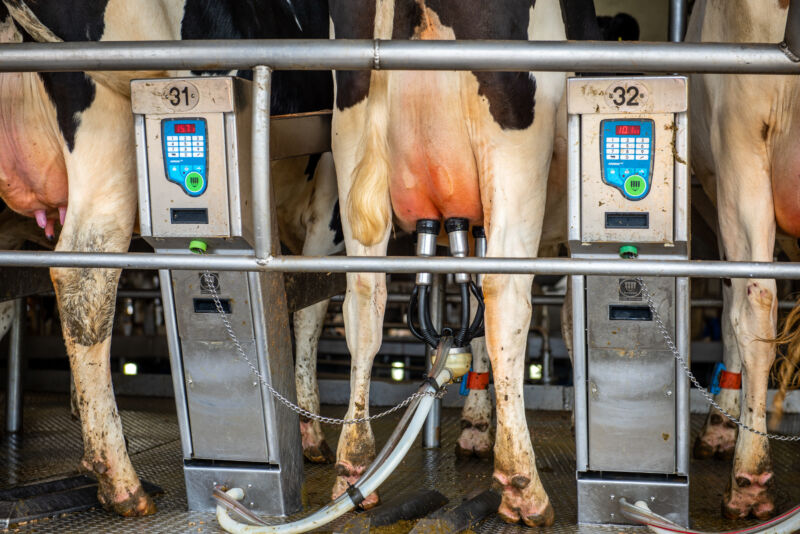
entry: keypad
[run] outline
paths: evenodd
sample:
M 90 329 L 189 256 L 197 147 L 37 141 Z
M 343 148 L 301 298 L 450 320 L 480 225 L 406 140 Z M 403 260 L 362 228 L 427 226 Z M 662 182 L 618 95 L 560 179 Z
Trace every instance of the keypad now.
M 205 142 L 203 136 L 181 135 L 168 135 L 166 138 L 168 152 L 167 156 L 171 158 L 202 158 L 205 154 Z
M 622 160 L 645 161 L 649 159 L 650 155 L 650 137 L 629 137 L 606 137 L 606 159 L 611 160 Z

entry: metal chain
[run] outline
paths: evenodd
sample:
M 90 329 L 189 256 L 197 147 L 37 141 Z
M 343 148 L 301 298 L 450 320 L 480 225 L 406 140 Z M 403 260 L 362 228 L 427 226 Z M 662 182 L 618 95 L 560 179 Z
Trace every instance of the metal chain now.
M 375 415 L 353 419 L 341 419 L 322 416 L 309 411 L 293 403 L 279 392 L 273 388 L 269 382 L 247 356 L 233 329 L 231 324 L 225 313 L 217 292 L 217 284 L 210 272 L 206 269 L 203 274 L 203 279 L 211 294 L 217 311 L 221 318 L 229 338 L 234 344 L 239 355 L 247 364 L 252 372 L 263 386 L 267 388 L 272 396 L 291 410 L 306 418 L 333 425 L 347 425 L 365 423 L 391 414 L 405 407 L 415 399 L 430 395 L 435 398 L 442 398 L 446 392 L 445 386 L 439 392 L 416 392 L 394 407 Z
M 742 422 L 737 418 L 731 415 L 716 402 L 706 388 L 702 387 L 677 349 L 655 306 L 653 299 L 642 277 L 635 278 L 641 285 L 642 291 L 656 323 L 663 336 L 667 346 L 681 366 L 684 372 L 693 384 L 700 392 L 709 404 L 731 421 L 741 428 L 757 435 L 774 440 L 791 442 L 800 441 L 800 436 L 796 436 L 766 433 L 758 430 Z

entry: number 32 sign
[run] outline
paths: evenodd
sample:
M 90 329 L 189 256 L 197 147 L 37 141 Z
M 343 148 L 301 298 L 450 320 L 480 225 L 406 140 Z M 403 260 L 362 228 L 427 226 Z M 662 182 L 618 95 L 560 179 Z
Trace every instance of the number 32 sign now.
M 172 110 L 181 112 L 193 109 L 199 101 L 199 93 L 196 86 L 188 82 L 178 82 L 168 86 L 163 93 L 163 97 Z
M 606 100 L 609 105 L 621 109 L 626 109 L 632 111 L 644 110 L 644 107 L 649 97 L 649 90 L 641 83 L 634 81 L 627 81 L 623 83 L 616 83 L 610 86 L 606 92 Z

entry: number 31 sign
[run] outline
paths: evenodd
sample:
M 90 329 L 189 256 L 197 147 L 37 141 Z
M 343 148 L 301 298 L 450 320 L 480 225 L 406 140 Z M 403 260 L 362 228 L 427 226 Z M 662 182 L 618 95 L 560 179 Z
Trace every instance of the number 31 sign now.
M 199 94 L 197 88 L 192 84 L 188 82 L 178 82 L 167 87 L 163 94 L 164 99 L 174 111 L 187 111 L 192 109 L 199 103 Z

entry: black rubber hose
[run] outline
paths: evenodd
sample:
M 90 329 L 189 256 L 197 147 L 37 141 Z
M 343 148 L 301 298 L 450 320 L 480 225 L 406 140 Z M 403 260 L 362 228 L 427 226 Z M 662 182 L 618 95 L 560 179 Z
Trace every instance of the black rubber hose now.
M 417 305 L 417 299 L 419 287 L 415 285 L 413 290 L 409 299 L 407 314 L 407 324 L 410 331 L 414 337 L 423 342 L 428 342 L 419 331 L 414 323 L 414 315 Z
M 428 286 L 419 286 L 420 288 L 418 294 L 418 313 L 420 324 L 420 332 L 425 340 L 434 350 L 438 344 L 439 336 L 432 324 L 428 303 L 428 292 L 431 288 Z
M 469 330 L 470 308 L 469 287 L 469 283 L 460 283 L 461 302 L 461 318 L 460 327 L 454 338 L 454 345 L 457 347 L 462 347 L 470 341 L 467 338 Z
M 483 323 L 485 307 L 482 291 L 474 282 L 470 282 L 469 286 L 472 293 L 475 297 L 478 303 L 475 315 L 472 323 L 470 326 L 468 335 L 469 341 L 477 337 L 482 337 L 484 333 Z

